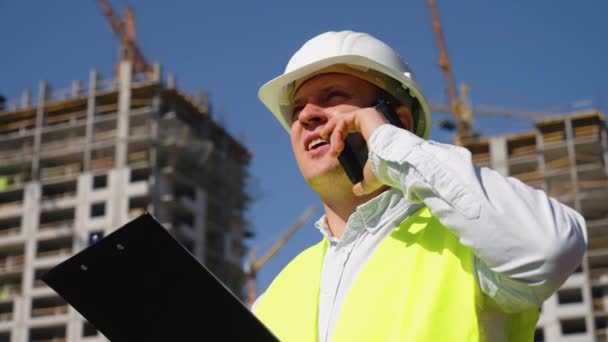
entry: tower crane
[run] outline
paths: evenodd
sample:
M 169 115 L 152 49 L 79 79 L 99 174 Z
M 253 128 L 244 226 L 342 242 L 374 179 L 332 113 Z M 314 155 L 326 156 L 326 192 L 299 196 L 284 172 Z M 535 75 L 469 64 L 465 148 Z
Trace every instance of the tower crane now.
M 447 50 L 447 46 L 444 37 L 438 9 L 435 0 L 427 0 L 429 9 L 431 14 L 432 26 L 439 52 L 439 58 L 438 63 L 442 71 L 446 84 L 446 90 L 450 104 L 451 111 L 454 115 L 456 123 L 456 144 L 461 145 L 467 140 L 471 139 L 472 135 L 470 113 L 465 113 L 456 92 L 456 87 Z
M 319 210 L 318 205 L 313 205 L 306 210 L 295 222 L 291 227 L 287 229 L 268 251 L 262 257 L 257 257 L 255 253 L 255 249 L 251 250 L 249 258 L 245 265 L 245 269 L 247 293 L 247 303 L 250 308 L 258 297 L 257 282 L 256 278 L 258 272 L 287 242 L 303 225 L 309 218 Z
M 428 6 L 431 14 L 432 26 L 439 53 L 439 59 L 438 63 L 442 71 L 446 85 L 446 92 L 450 103 L 449 106 L 430 103 L 430 110 L 434 112 L 450 113 L 454 115 L 455 125 L 449 122 L 441 122 L 440 125 L 443 129 L 456 130 L 455 144 L 462 145 L 468 141 L 476 139 L 479 134 L 473 130 L 473 119 L 474 115 L 509 117 L 530 120 L 549 114 L 543 111 L 510 110 L 510 109 L 487 107 L 480 107 L 472 108 L 468 99 L 468 94 L 469 88 L 467 84 L 461 84 L 459 90 L 459 94 L 457 94 L 457 89 L 452 72 L 451 63 L 448 55 L 446 42 L 444 36 L 438 8 L 435 0 L 427 0 Z
M 133 9 L 129 7 L 125 10 L 124 19 L 121 19 L 120 17 L 113 8 L 108 0 L 96 0 L 99 6 L 103 15 L 104 15 L 113 31 L 120 40 L 121 41 L 120 54 L 120 61 L 128 61 L 132 62 L 133 68 L 133 72 L 151 73 L 153 70 L 152 66 L 147 60 L 136 44 L 136 34 L 135 17 Z

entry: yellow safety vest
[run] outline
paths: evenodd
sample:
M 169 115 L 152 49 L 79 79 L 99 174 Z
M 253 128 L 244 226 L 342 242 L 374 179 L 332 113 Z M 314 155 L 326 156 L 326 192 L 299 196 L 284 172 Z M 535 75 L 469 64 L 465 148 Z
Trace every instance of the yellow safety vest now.
M 403 223 L 382 243 L 363 268 L 347 294 L 331 340 L 337 342 L 411 341 L 415 342 L 472 341 L 487 341 L 484 320 L 497 310 L 480 288 L 472 271 L 472 251 L 459 243 L 455 236 L 433 217 L 428 208 L 423 208 Z M 309 342 L 318 341 L 318 304 L 321 268 L 327 244 L 326 239 L 304 251 L 285 267 L 271 284 L 256 306 L 255 313 L 282 342 Z M 539 314 L 539 309 L 515 314 L 505 314 L 504 334 L 509 342 L 532 341 Z

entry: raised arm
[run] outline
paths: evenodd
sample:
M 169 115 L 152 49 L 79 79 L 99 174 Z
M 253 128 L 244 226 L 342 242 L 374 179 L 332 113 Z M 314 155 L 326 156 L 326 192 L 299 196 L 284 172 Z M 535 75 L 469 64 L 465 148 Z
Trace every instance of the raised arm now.
M 513 312 L 537 307 L 560 287 L 581 262 L 587 243 L 585 222 L 581 215 L 569 207 L 512 177 L 505 177 L 493 170 L 474 166 L 470 152 L 464 148 L 424 140 L 406 131 L 390 125 L 383 125 L 375 130 L 370 139 L 370 159 L 375 175 L 383 183 L 402 190 L 411 202 L 423 202 L 440 221 L 457 236 L 462 244 L 472 248 L 476 257 L 475 264 L 476 273 L 482 290 L 496 301 L 504 311 Z

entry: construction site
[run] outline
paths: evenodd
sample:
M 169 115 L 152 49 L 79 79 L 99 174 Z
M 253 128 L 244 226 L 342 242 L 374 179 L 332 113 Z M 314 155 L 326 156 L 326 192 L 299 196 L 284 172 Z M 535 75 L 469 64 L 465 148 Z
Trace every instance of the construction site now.
M 159 63 L 149 63 L 136 45 L 133 14 L 128 9 L 121 19 L 106 1 L 99 0 L 100 10 L 121 42 L 121 58 L 113 76 L 104 78 L 92 69 L 86 81 L 76 81 L 67 89 L 54 90 L 45 80 L 40 82 L 37 93 L 26 91 L 17 99 L 0 99 L 0 342 L 49 342 L 108 341 L 101 333 L 40 279 L 45 272 L 145 212 L 153 214 L 194 256 L 249 305 L 258 297 L 255 274 L 318 209 L 315 205 L 308 209 L 267 253 L 259 257 L 245 246 L 253 234 L 245 216 L 252 199 L 246 190 L 253 153 L 213 118 L 210 101 L 206 92 L 186 93 L 180 89 L 173 74 L 164 72 Z M 608 155 L 608 130 L 604 113 L 596 109 L 534 116 L 531 131 L 480 138 L 474 134 L 473 116 L 485 113 L 470 106 L 463 91 L 458 95 L 435 2 L 429 1 L 449 105 L 431 104 L 432 111 L 452 114 L 453 122 L 438 124 L 455 132 L 455 143 L 470 150 L 476 165 L 491 168 L 543 191 L 581 213 L 586 220 L 589 243 L 583 263 L 558 291 L 543 304 L 534 340 L 553 342 L 608 342 Z M 515 113 L 500 110 L 485 115 L 508 116 Z
M 150 74 L 132 73 L 132 64 L 126 60 L 120 66 L 120 77 L 103 81 L 96 72 L 92 70 L 87 87 L 77 83 L 66 91 L 51 91 L 46 83 L 41 83 L 35 102 L 27 92 L 18 104 L 0 106 L 0 305 L 0 341 L 93 341 L 100 338 L 95 330 L 39 279 L 42 274 L 66 258 L 143 213 L 150 212 L 195 256 L 224 281 L 237 294 L 245 284 L 241 263 L 245 253 L 244 240 L 250 235 L 243 215 L 249 199 L 244 190 L 251 153 L 210 118 L 205 96 L 191 96 L 181 93 L 171 79 L 163 80 L 158 66 Z
M 558 291 L 543 303 L 540 318 L 535 332 L 534 341 L 562 342 L 592 342 L 608 341 L 608 204 L 608 131 L 604 113 L 594 109 L 564 113 L 545 113 L 521 112 L 498 109 L 473 109 L 468 100 L 466 83 L 458 89 L 455 82 L 437 5 L 435 0 L 428 0 L 435 37 L 439 53 L 439 65 L 444 77 L 449 106 L 432 105 L 434 111 L 453 114 L 452 119 L 438 125 L 454 132 L 454 143 L 466 148 L 471 152 L 474 163 L 480 167 L 489 167 L 508 177 L 514 177 L 534 188 L 539 189 L 583 215 L 587 223 L 588 249 L 581 265 L 568 279 Z M 533 128 L 527 132 L 480 138 L 474 126 L 474 115 L 503 116 L 515 120 L 526 119 L 533 123 Z
M 245 280 L 241 264 L 246 251 L 244 243 L 251 234 L 245 219 L 245 211 L 250 199 L 245 191 L 251 152 L 212 119 L 207 96 L 204 92 L 185 94 L 177 86 L 173 74 L 163 75 L 159 64 L 149 64 L 139 52 L 133 41 L 121 28 L 131 25 L 127 15 L 124 24 L 104 1 L 100 3 L 112 26 L 123 39 L 121 61 L 113 77 L 104 80 L 96 70 L 91 71 L 87 82 L 74 82 L 68 90 L 54 90 L 45 82 L 40 82 L 38 94 L 25 91 L 20 99 L 0 102 L 0 341 L 106 341 L 101 334 L 40 279 L 41 275 L 68 257 L 94 243 L 144 212 L 151 213 L 197 258 L 235 293 L 241 293 Z

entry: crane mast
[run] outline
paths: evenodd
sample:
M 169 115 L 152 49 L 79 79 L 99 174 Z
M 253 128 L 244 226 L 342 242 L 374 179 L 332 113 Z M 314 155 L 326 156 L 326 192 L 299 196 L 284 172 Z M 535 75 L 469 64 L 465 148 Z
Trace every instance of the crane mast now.
M 455 83 L 447 50 L 447 47 L 443 33 L 439 12 L 435 0 L 428 0 L 428 5 L 431 15 L 433 29 L 439 52 L 439 59 L 438 63 L 442 71 L 446 84 L 446 90 L 450 103 L 451 111 L 455 117 L 457 134 L 456 132 L 456 144 L 461 145 L 467 140 L 472 137 L 471 124 L 466 120 L 463 106 L 462 105 L 459 100 Z
M 147 60 L 141 52 L 136 43 L 136 38 L 135 17 L 134 12 L 131 8 L 127 8 L 125 12 L 124 20 L 115 12 L 108 0 L 97 0 L 97 2 L 100 7 L 102 13 L 107 20 L 112 30 L 118 37 L 121 41 L 120 56 L 120 61 L 131 61 L 133 66 L 133 72 L 138 72 L 149 73 L 153 71 L 151 64 Z

